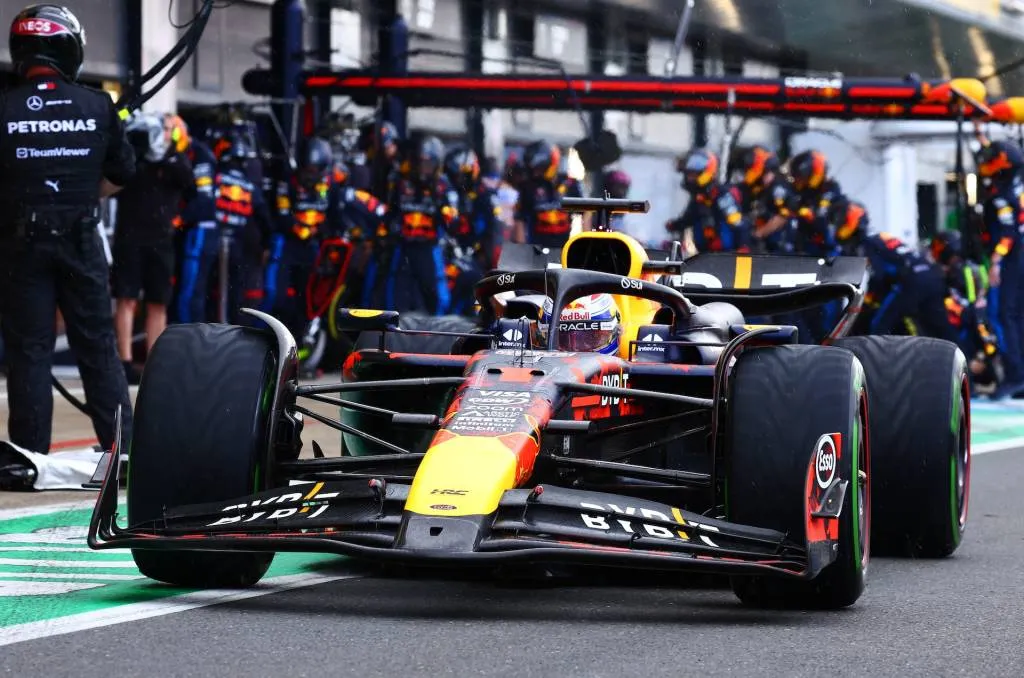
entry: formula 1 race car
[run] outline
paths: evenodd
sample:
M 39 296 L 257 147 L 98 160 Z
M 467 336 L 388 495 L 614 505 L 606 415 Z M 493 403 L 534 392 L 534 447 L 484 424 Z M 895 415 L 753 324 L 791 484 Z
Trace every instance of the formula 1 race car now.
M 559 253 L 515 247 L 475 289 L 482 316 L 474 332 L 449 332 L 450 350 L 440 355 L 388 350 L 387 337 L 427 331 L 400 329 L 397 312 L 340 308 L 336 322 L 344 328 L 378 333 L 380 344 L 353 352 L 344 363 L 342 383 L 302 385 L 296 381 L 295 341 L 274 318 L 250 310 L 275 331 L 209 324 L 171 326 L 155 344 L 138 395 L 128 474 L 127 527 L 117 525 L 118 463 L 108 464 L 88 534 L 91 548 L 130 548 L 143 575 L 171 584 L 192 587 L 249 586 L 261 579 L 277 551 L 325 551 L 382 563 L 454 568 L 608 567 L 729 574 L 737 597 L 749 605 L 836 608 L 854 604 L 864 589 L 870 553 L 886 552 L 941 558 L 956 550 L 965 528 L 970 470 L 968 385 L 964 357 L 954 344 L 921 337 L 841 337 L 857 313 L 865 286 L 865 260 L 701 254 L 689 259 L 647 251 L 627 235 L 599 230 L 575 235 Z M 562 311 L 588 295 L 609 295 L 618 309 L 622 340 L 615 354 L 574 350 Z M 831 302 L 846 308 L 825 345 L 797 345 L 794 325 L 750 323 L 751 317 L 780 317 Z M 303 418 L 315 419 L 342 432 L 342 457 L 327 457 L 314 441 L 311 454 L 301 454 Z M 646 203 L 567 198 L 563 209 L 642 212 Z M 310 400 L 340 408 L 335 420 L 302 404 Z

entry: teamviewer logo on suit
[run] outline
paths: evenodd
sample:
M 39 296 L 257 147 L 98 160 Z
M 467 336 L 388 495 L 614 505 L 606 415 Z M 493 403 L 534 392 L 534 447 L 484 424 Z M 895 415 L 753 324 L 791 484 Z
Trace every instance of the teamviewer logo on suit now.
M 38 96 L 34 95 L 29 97 L 26 101 L 26 105 L 29 110 L 33 111 L 37 111 L 41 110 L 44 106 L 44 101 Z

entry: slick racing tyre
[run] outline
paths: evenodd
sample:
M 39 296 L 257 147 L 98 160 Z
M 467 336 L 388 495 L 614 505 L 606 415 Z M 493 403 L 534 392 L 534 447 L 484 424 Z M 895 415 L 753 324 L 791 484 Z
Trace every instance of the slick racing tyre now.
M 733 368 L 726 424 L 726 513 L 731 522 L 777 530 L 801 545 L 806 541 L 807 523 L 805 503 L 809 489 L 815 493 L 840 481 L 848 482 L 839 518 L 837 558 L 810 581 L 763 576 L 738 576 L 733 579 L 733 590 L 743 603 L 754 606 L 834 609 L 852 605 L 864 591 L 868 564 L 871 521 L 869 459 L 867 440 L 867 395 L 862 367 L 850 351 L 828 347 L 801 345 L 752 349 L 742 354 Z M 830 450 L 827 468 L 822 466 L 822 450 Z
M 136 528 L 161 518 L 164 508 L 221 501 L 244 496 L 264 489 L 267 440 L 276 367 L 273 339 L 257 329 L 217 324 L 172 325 L 160 336 L 146 364 L 137 397 L 134 431 L 129 460 L 127 500 L 128 524 Z M 203 588 L 248 587 L 260 580 L 272 562 L 274 553 L 177 551 L 132 549 L 133 558 L 144 576 L 176 586 Z
M 923 337 L 871 336 L 842 338 L 835 343 L 853 352 L 864 366 L 872 418 L 871 443 L 874 484 L 872 501 L 876 519 L 872 546 L 878 555 L 909 555 L 919 557 L 943 557 L 951 555 L 960 545 L 967 521 L 970 477 L 970 401 L 966 358 L 956 345 L 939 339 Z

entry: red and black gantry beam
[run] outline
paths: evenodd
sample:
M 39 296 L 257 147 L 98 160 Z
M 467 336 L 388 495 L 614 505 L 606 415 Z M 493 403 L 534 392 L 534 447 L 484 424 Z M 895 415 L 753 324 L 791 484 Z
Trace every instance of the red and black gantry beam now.
M 565 77 L 542 74 L 480 74 L 441 72 L 411 72 L 405 75 L 380 75 L 370 71 L 304 71 L 299 89 L 306 96 L 326 95 L 351 97 L 358 105 L 374 106 L 382 95 L 393 95 L 410 107 L 575 110 L 615 110 L 645 113 L 731 113 L 741 116 L 809 117 L 843 119 L 956 120 L 961 113 L 965 118 L 1007 123 L 1024 123 L 1024 97 L 989 101 L 983 82 L 975 79 L 939 80 L 824 77 L 792 77 L 769 79 L 730 77 L 683 77 L 576 75 Z M 250 94 L 270 94 L 273 83 L 270 71 L 256 70 L 247 73 L 242 83 Z

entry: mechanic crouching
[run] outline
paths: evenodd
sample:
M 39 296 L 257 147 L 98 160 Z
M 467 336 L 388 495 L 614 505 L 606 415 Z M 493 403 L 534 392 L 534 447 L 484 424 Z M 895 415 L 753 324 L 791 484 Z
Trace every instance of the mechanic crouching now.
M 720 182 L 718 178 L 719 162 L 717 155 L 704 149 L 695 149 L 679 159 L 677 168 L 683 175 L 682 186 L 690 195 L 691 199 L 682 215 L 665 225 L 668 232 L 681 237 L 687 228 L 691 229 L 693 242 L 698 252 L 718 252 L 727 251 L 750 252 L 750 226 L 741 209 L 742 196 L 737 188 Z
M 389 230 L 397 242 L 393 249 L 385 289 L 385 307 L 392 310 L 421 309 L 434 315 L 444 315 L 449 308 L 450 299 L 441 240 L 458 217 L 458 195 L 443 174 L 444 145 L 437 137 L 427 136 L 418 141 L 403 166 L 403 170 L 395 183 L 388 211 Z
M 166 326 L 168 305 L 172 297 L 175 266 L 174 237 L 174 221 L 181 201 L 195 191 L 191 164 L 172 142 L 172 135 L 175 130 L 173 118 L 141 113 L 130 119 L 125 128 L 138 160 L 135 175 L 117 196 L 117 219 L 113 251 L 113 290 L 116 301 L 115 322 L 119 354 L 129 383 L 139 384 L 140 375 L 134 370 L 132 361 L 133 327 L 140 293 L 146 304 L 145 327 L 147 355 Z
M 0 309 L 9 396 L 8 435 L 14 444 L 38 453 L 48 453 L 51 441 L 53 405 L 51 370 L 58 307 L 62 314 L 84 387 L 89 413 L 100 445 L 107 451 L 114 447 L 116 410 L 122 408 L 124 441 L 131 441 L 132 411 L 127 382 L 116 350 L 106 256 L 98 229 L 99 199 L 117 193 L 135 173 L 135 157 L 109 94 L 76 84 L 84 59 L 84 30 L 75 16 L 65 8 L 52 5 L 32 5 L 15 16 L 10 29 L 9 47 L 17 78 L 15 86 L 5 91 L 0 102 L 3 134 L 0 139 Z

